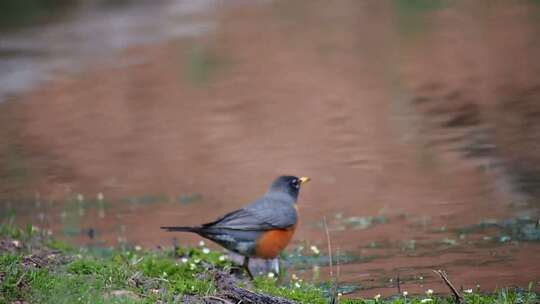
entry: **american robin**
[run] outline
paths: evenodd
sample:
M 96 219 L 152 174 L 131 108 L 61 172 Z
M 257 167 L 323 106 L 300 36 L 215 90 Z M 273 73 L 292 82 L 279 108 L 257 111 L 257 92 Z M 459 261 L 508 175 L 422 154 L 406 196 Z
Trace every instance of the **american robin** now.
M 214 221 L 197 226 L 160 227 L 167 231 L 192 232 L 215 242 L 229 250 L 244 256 L 243 267 L 251 278 L 253 277 L 249 269 L 249 258 L 254 257 L 268 259 L 273 259 L 288 245 L 296 228 L 298 219 L 296 202 L 299 194 L 300 187 L 309 181 L 309 177 L 281 176 L 274 180 L 266 193 L 254 202 L 240 209 L 228 213 Z

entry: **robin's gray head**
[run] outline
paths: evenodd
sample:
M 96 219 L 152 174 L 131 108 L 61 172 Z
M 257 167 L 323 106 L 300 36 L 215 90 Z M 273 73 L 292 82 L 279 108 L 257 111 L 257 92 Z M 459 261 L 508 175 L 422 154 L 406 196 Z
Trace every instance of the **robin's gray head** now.
M 270 194 L 274 192 L 283 193 L 287 193 L 296 200 L 298 196 L 300 188 L 303 184 L 307 183 L 311 179 L 308 177 L 284 176 L 280 176 L 274 180 L 269 189 Z

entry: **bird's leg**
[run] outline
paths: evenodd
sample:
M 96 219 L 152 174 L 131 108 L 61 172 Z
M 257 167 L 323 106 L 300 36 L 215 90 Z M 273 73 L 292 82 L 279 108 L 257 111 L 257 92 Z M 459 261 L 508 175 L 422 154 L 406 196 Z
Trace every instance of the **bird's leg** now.
M 243 263 L 243 267 L 246 271 L 251 280 L 255 279 L 254 278 L 249 268 L 249 257 L 245 256 L 244 259 Z
M 274 274 L 279 277 L 280 275 L 280 269 L 279 258 L 277 257 L 275 258 L 266 260 L 266 269 L 267 271 L 271 271 Z
M 274 259 L 272 263 L 275 271 L 278 276 L 280 276 L 281 272 L 280 263 L 279 257 L 278 257 Z
M 284 279 L 284 276 L 281 274 L 280 261 L 279 257 L 277 257 L 272 260 L 271 261 L 271 265 L 272 269 L 275 273 L 277 277 L 277 282 L 278 284 L 282 284 Z

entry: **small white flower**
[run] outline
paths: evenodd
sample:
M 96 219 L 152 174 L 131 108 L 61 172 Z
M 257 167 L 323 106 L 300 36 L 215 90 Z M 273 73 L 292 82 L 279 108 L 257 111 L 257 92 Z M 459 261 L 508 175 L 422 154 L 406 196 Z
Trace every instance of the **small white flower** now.
M 151 292 L 155 294 L 158 294 L 160 290 L 158 289 L 151 289 Z
M 165 277 L 168 275 L 167 272 L 163 272 L 162 275 Z
M 292 274 L 291 279 L 294 280 L 298 280 L 298 278 L 296 274 Z
M 427 289 L 425 293 L 427 293 L 425 294 L 429 296 L 433 294 L 433 290 L 431 289 L 428 289 L 428 291 Z
M 12 242 L 13 246 L 18 247 L 16 248 L 20 247 L 21 244 L 19 240 L 13 240 Z
M 134 248 L 135 251 L 141 251 L 142 249 L 143 248 L 139 245 L 136 245 Z
M 419 302 L 422 303 L 429 303 L 433 301 L 431 298 L 425 298 L 427 299 L 423 299 Z
M 188 262 L 188 258 L 184 257 L 182 257 L 181 260 L 182 263 L 187 263 Z
M 408 294 L 408 292 L 407 291 L 403 291 L 403 296 L 405 296 L 405 298 Z
M 84 196 L 83 195 L 79 193 L 78 195 L 77 193 L 77 200 L 80 202 L 84 201 Z
M 340 291 L 337 295 L 338 297 L 342 297 L 343 295 Z
M 40 231 L 39 227 L 32 225 L 31 228 L 32 232 L 39 232 Z
M 320 254 L 320 250 L 314 245 L 312 245 L 311 247 L 310 245 L 310 250 L 315 254 L 317 255 Z
M 466 293 L 470 294 L 474 291 L 471 289 L 466 289 L 462 291 L 465 293 Z
M 201 259 L 197 258 L 195 258 L 194 260 L 194 264 L 195 263 L 197 264 L 201 262 Z
M 205 246 L 205 242 L 202 240 L 201 241 L 200 240 L 198 244 L 200 247 L 204 247 Z
M 272 272 L 270 272 L 266 275 L 270 278 L 274 278 L 275 276 L 276 275 Z
M 296 283 L 294 284 L 296 288 L 300 288 L 301 286 L 298 282 L 294 282 Z
M 378 301 L 381 297 L 381 295 L 380 294 L 376 294 L 374 297 L 374 300 Z
M 190 270 L 194 270 L 196 267 L 197 266 L 193 263 L 191 263 L 189 264 Z
M 224 261 L 228 258 L 224 255 L 221 255 L 219 258 L 219 261 Z
M 104 200 L 104 196 L 102 192 L 99 192 L 97 195 L 97 199 L 98 201 L 102 201 Z
M 210 249 L 205 247 L 205 248 L 202 249 L 203 254 L 207 254 L 210 253 Z

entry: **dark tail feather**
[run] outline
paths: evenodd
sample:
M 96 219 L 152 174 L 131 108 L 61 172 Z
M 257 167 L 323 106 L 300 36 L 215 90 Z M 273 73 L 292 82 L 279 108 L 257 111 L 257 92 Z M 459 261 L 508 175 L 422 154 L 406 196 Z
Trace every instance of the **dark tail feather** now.
M 166 227 L 161 227 L 159 228 L 170 232 L 192 232 L 199 233 L 201 229 L 200 227 L 175 226 L 168 226 Z

